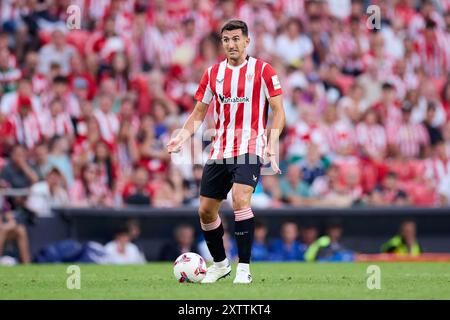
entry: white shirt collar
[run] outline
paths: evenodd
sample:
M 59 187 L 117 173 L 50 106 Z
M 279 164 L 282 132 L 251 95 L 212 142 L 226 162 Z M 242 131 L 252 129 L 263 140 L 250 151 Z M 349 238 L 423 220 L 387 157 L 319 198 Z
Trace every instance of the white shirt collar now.
M 247 64 L 249 57 L 247 57 L 244 61 L 244 62 L 237 66 L 230 65 L 228 62 L 228 59 L 226 59 L 227 63 L 227 67 L 231 69 L 238 69 L 242 67 Z

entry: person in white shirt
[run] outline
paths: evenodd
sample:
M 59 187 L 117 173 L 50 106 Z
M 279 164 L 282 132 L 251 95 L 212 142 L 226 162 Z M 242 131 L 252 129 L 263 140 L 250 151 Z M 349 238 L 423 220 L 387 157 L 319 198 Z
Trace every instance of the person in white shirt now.
M 282 60 L 284 64 L 289 65 L 293 64 L 297 64 L 306 56 L 312 54 L 313 50 L 313 46 L 312 42 L 308 36 L 301 33 L 301 22 L 295 18 L 291 18 L 288 22 L 286 26 L 286 32 L 277 37 L 276 42 L 276 53 Z
M 30 194 L 27 199 L 27 208 L 35 212 L 38 217 L 52 217 L 52 207 L 57 207 L 66 206 L 69 202 L 68 194 L 65 188 L 65 182 L 62 174 L 57 167 L 53 166 L 46 174 L 46 180 L 33 184 L 30 190 Z
M 108 263 L 113 264 L 144 264 L 146 261 L 144 256 L 139 250 L 137 246 L 131 242 L 131 236 L 128 228 L 123 228 L 117 232 L 114 240 L 110 242 L 105 245 L 105 250 L 107 255 L 107 259 Z
M 73 46 L 66 43 L 65 36 L 64 32 L 60 28 L 53 31 L 51 37 L 51 42 L 45 45 L 40 49 L 39 54 L 39 64 L 38 68 L 40 73 L 46 74 L 50 71 L 50 67 L 52 63 L 58 63 L 61 67 L 63 75 L 67 75 L 71 72 L 70 64 L 70 60 L 73 55 L 76 54 L 76 50 Z

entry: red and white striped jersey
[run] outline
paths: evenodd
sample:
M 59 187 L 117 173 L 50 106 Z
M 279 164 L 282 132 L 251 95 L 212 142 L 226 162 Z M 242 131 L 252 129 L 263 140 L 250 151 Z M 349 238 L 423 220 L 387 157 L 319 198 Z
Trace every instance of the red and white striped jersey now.
M 449 39 L 445 33 L 436 30 L 433 41 L 428 41 L 423 34 L 418 36 L 415 45 L 417 54 L 418 54 L 421 60 L 422 65 L 425 69 L 427 75 L 435 77 L 439 77 L 447 74 L 450 69 L 450 58 Z
M 442 159 L 438 157 L 435 157 L 427 160 L 426 163 L 425 177 L 431 179 L 438 185 L 444 180 L 450 178 L 450 160 L 449 158 L 445 159 Z
M 305 15 L 305 1 L 303 0 L 276 0 L 273 2 L 275 8 L 283 13 L 284 16 L 291 17 L 296 17 L 303 18 Z
M 425 128 L 421 123 L 416 124 L 412 123 L 402 123 L 399 125 L 388 125 L 386 128 L 387 141 L 391 144 L 398 148 L 399 153 L 406 157 L 414 158 L 419 156 L 420 152 L 420 147 L 429 143 L 429 137 L 428 133 Z
M 23 145 L 30 149 L 31 149 L 40 141 L 41 137 L 39 122 L 34 112 L 30 112 L 26 118 L 21 118 L 19 114 L 15 114 L 11 115 L 8 119 L 14 133 L 15 138 L 18 143 Z
M 110 144 L 114 143 L 119 130 L 120 125 L 119 120 L 116 114 L 112 112 L 107 113 L 107 114 L 98 109 L 94 111 L 94 115 L 98 122 L 100 127 L 101 136 L 106 142 Z
M 55 116 L 52 116 L 50 111 L 47 109 L 37 116 L 39 121 L 42 135 L 47 138 L 51 138 L 56 135 L 63 136 L 74 136 L 74 130 L 72 122 L 69 115 L 67 113 L 63 112 Z
M 376 155 L 384 155 L 386 151 L 387 147 L 387 139 L 385 129 L 384 127 L 378 124 L 368 125 L 364 122 L 360 122 L 356 127 L 356 131 L 357 141 L 359 145 L 365 148 L 365 149 L 371 156 Z
M 13 115 L 18 113 L 18 109 L 19 107 L 18 103 L 20 98 L 16 90 L 15 92 L 12 92 L 4 94 L 1 100 L 0 107 L 0 113 L 2 113 L 6 115 Z M 31 105 L 33 110 L 35 114 L 40 114 L 42 110 L 41 102 L 39 97 L 35 95 L 34 95 L 30 97 L 29 97 L 31 101 Z
M 64 112 L 68 114 L 70 117 L 77 118 L 79 117 L 81 112 L 80 109 L 80 105 L 77 97 L 71 92 L 67 92 L 61 97 L 56 96 L 52 89 L 43 94 L 40 99 L 42 105 L 42 109 L 44 110 L 48 109 L 50 104 L 52 100 L 60 98 L 63 102 L 64 106 Z
M 321 127 L 323 132 L 330 151 L 333 152 L 338 152 L 341 148 L 349 145 L 354 146 L 355 144 L 355 138 L 354 129 L 352 125 L 344 121 L 337 121 L 332 124 L 325 124 Z
M 277 75 L 271 65 L 259 59 L 248 57 L 240 66 L 231 66 L 227 63 L 227 59 L 208 68 L 204 73 L 195 96 L 196 100 L 208 104 L 214 99 L 215 103 L 214 109 L 215 133 L 209 159 L 221 159 L 233 157 L 248 153 L 257 155 L 262 157 L 267 138 L 265 132 L 268 109 L 268 98 L 282 94 L 281 86 Z
M 183 40 L 182 33 L 175 31 L 169 30 L 166 32 L 161 32 L 156 26 L 149 25 L 145 30 L 144 40 L 145 39 L 144 53 L 146 60 L 152 64 L 156 64 L 162 67 L 170 67 L 174 53 L 177 47 Z

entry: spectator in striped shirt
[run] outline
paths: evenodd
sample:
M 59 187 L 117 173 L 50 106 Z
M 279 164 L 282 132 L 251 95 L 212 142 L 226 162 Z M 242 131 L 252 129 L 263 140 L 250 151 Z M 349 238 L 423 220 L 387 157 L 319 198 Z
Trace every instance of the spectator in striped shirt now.
M 398 154 L 407 158 L 416 158 L 424 154 L 426 148 L 429 143 L 429 138 L 426 130 L 422 124 L 415 124 L 411 122 L 412 105 L 407 101 L 402 107 L 401 111 L 402 115 L 402 122 L 398 125 L 392 125 L 387 128 L 388 142 L 390 145 L 394 154 Z
M 362 119 L 363 121 L 359 122 L 356 126 L 356 132 L 358 147 L 360 151 L 362 157 L 370 159 L 376 161 L 383 161 L 383 160 L 387 154 L 387 139 L 384 127 L 379 124 L 378 118 L 378 114 L 373 109 L 369 109 L 363 114 Z
M 73 141 L 74 137 L 74 130 L 72 122 L 68 113 L 64 111 L 63 101 L 59 99 L 53 99 L 50 103 L 47 109 L 44 110 L 39 116 L 40 127 L 42 134 L 46 139 L 50 139 L 56 135 L 68 137 L 69 141 Z
M 69 192 L 70 204 L 75 207 L 87 207 L 112 206 L 113 203 L 111 194 L 106 185 L 99 180 L 98 167 L 95 163 L 90 162 L 90 163 L 85 164 L 81 170 L 80 178 L 75 181 Z
M 30 149 L 31 149 L 38 143 L 41 138 L 41 131 L 38 119 L 35 113 L 32 109 L 31 99 L 27 97 L 19 97 L 18 104 L 18 113 L 10 115 L 9 120 L 10 124 L 12 128 L 12 133 L 18 143 L 23 145 Z

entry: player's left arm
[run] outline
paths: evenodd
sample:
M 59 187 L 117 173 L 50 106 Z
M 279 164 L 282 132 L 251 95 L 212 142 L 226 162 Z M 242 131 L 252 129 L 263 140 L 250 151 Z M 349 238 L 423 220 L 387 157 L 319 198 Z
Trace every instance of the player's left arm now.
M 281 84 L 275 71 L 270 64 L 266 64 L 262 74 L 264 85 L 264 89 L 266 97 L 272 110 L 273 117 L 271 127 L 268 131 L 268 144 L 265 150 L 265 156 L 269 158 L 273 169 L 276 173 L 282 173 L 276 162 L 276 151 L 278 147 L 279 137 L 285 125 L 285 114 L 283 105 Z
M 270 108 L 271 106 L 273 116 L 271 128 L 268 131 L 268 148 L 267 152 L 271 154 L 275 154 L 275 149 L 278 143 L 280 135 L 284 128 L 285 124 L 285 113 L 283 105 L 282 94 L 281 94 L 268 98 Z

